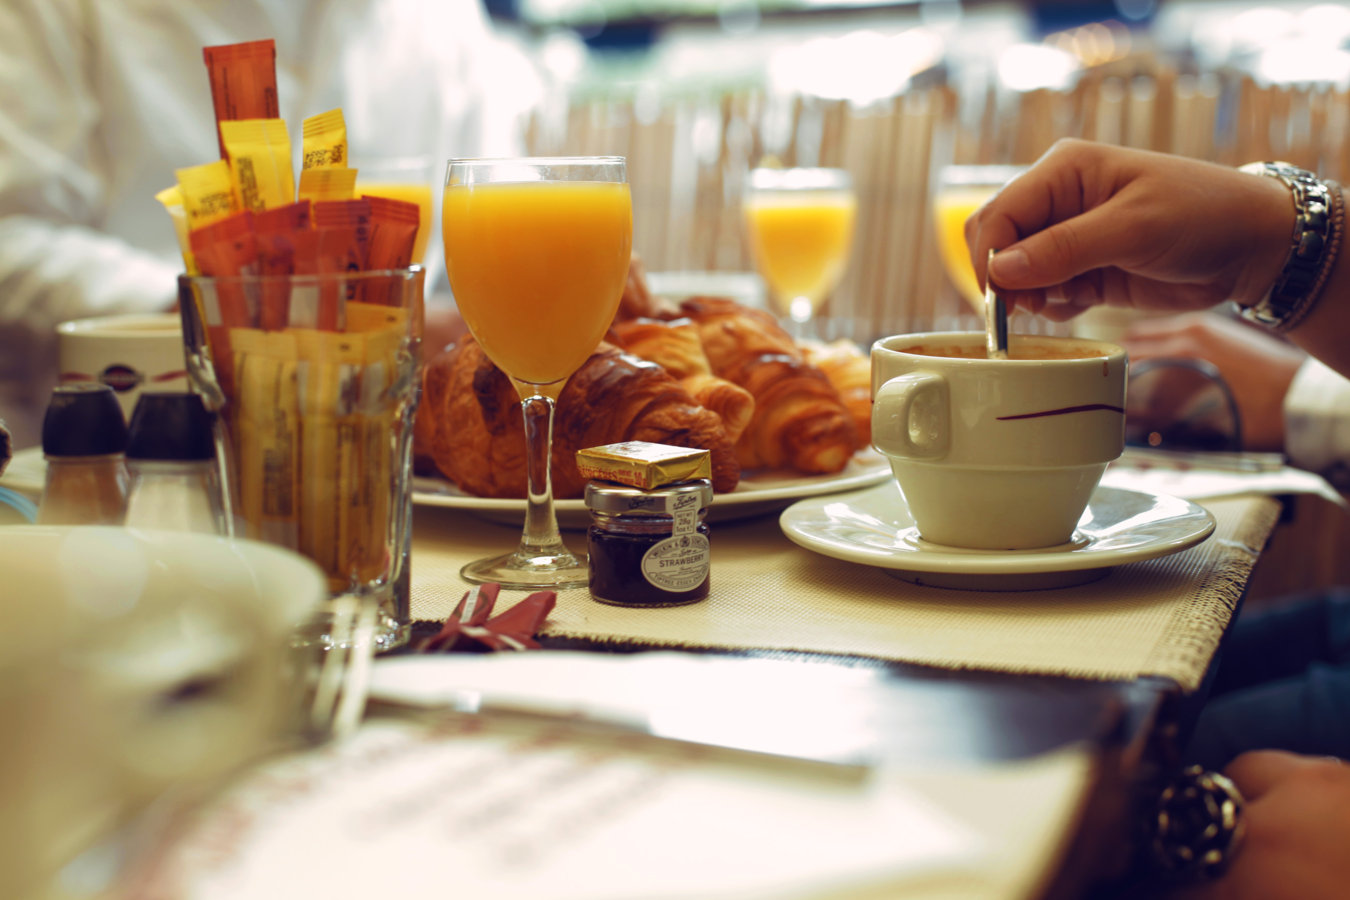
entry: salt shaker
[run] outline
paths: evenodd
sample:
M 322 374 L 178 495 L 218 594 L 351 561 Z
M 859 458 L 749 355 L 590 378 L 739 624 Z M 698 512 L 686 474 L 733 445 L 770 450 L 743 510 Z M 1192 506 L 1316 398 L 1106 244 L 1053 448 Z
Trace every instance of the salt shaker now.
M 126 456 L 130 479 L 125 525 L 132 527 L 223 533 L 224 523 L 211 417 L 197 394 L 183 392 L 142 393 L 133 411 Z
M 119 404 L 111 388 L 99 382 L 78 382 L 56 386 L 43 421 L 42 442 L 47 474 L 36 521 L 41 524 L 122 524 L 126 509 L 127 475 L 124 456 L 127 440 L 127 427 Z

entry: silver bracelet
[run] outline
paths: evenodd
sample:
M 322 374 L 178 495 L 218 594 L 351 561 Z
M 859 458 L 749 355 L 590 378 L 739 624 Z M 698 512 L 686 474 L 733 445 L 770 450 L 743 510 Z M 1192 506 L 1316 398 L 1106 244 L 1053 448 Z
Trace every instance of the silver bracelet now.
M 1253 162 L 1240 167 L 1240 171 L 1275 178 L 1290 188 L 1295 212 L 1295 219 L 1290 248 L 1283 267 L 1270 290 L 1259 302 L 1242 310 L 1243 317 L 1278 331 L 1287 331 L 1301 322 L 1312 308 L 1339 252 L 1344 218 L 1339 186 L 1332 182 L 1324 182 L 1308 171 L 1284 162 Z

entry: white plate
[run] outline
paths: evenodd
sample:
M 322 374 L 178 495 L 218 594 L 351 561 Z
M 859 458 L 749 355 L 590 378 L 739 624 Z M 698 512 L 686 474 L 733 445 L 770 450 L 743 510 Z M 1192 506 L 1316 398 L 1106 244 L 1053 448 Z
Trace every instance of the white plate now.
M 32 447 L 15 451 L 0 480 L 0 485 L 26 495 L 35 501 L 39 499 L 44 487 L 46 467 L 44 458 L 40 447 Z
M 786 536 L 801 546 L 832 558 L 884 568 L 896 577 L 922 585 L 974 590 L 1036 590 L 1081 584 L 1104 576 L 1112 566 L 1169 555 L 1197 544 L 1211 534 L 1216 524 L 1210 512 L 1187 500 L 1156 493 L 1098 486 L 1070 542 L 1050 548 L 1013 551 L 972 550 L 935 544 L 922 540 L 895 483 L 889 482 L 867 490 L 799 501 L 784 511 L 779 521 Z
M 780 472 L 757 472 L 743 476 L 734 492 L 717 495 L 708 510 L 708 521 L 729 521 L 777 511 L 803 498 L 857 490 L 889 480 L 891 476 L 888 462 L 873 449 L 858 452 L 842 471 L 833 475 L 809 476 Z M 419 477 L 414 480 L 414 502 L 421 505 L 465 510 L 485 519 L 519 526 L 523 524 L 525 503 L 524 499 L 502 499 L 477 497 L 466 494 L 446 479 Z M 560 528 L 576 530 L 585 529 L 589 524 L 589 514 L 580 498 L 554 501 Z
M 761 472 L 743 476 L 735 492 L 717 495 L 708 512 L 709 521 L 729 521 L 777 511 L 802 498 L 861 489 L 889 479 L 890 470 L 885 458 L 870 448 L 856 454 L 843 471 L 837 474 L 805 477 L 793 473 Z M 464 510 L 488 520 L 519 526 L 523 524 L 525 501 L 521 499 L 496 499 L 467 495 L 451 482 L 440 478 L 416 477 L 413 498 L 415 504 Z M 0 481 L 1 485 L 23 493 L 36 500 L 41 494 L 45 477 L 45 462 L 40 448 L 33 447 L 16 452 Z M 589 515 L 581 499 L 555 500 L 560 528 L 582 530 L 589 526 Z

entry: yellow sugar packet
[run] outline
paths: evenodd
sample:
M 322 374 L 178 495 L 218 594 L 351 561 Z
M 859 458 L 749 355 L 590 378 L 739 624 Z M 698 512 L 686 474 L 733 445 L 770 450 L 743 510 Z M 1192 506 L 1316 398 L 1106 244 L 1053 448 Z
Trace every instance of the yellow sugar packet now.
M 220 137 L 225 148 L 242 208 L 254 211 L 274 208 L 294 202 L 296 189 L 292 164 L 291 144 L 284 119 L 244 119 L 219 122 Z
M 392 330 L 396 336 L 401 338 L 404 331 L 404 325 L 407 321 L 408 311 L 400 307 L 362 302 L 349 301 L 346 306 L 346 327 L 348 332 L 365 333 L 388 330 Z
M 332 167 L 345 168 L 348 162 L 347 137 L 344 116 L 341 109 L 337 108 L 305 118 L 302 125 L 302 170 Z
M 360 323 L 375 326 L 361 333 L 365 358 L 358 402 L 362 417 L 362 440 L 360 467 L 363 488 L 368 492 L 352 511 L 356 517 L 352 534 L 360 537 L 352 545 L 352 563 L 361 581 L 369 581 L 379 576 L 385 568 L 385 546 L 393 546 L 394 533 L 400 523 L 395 520 L 399 508 L 392 501 L 391 483 L 401 456 L 402 444 L 411 433 L 411 410 L 406 403 L 398 400 L 395 389 L 403 374 L 400 370 L 400 350 L 404 347 L 406 315 L 402 309 L 379 308 L 384 324 L 379 324 L 373 316 Z M 357 310 L 356 319 L 363 320 L 363 311 Z M 353 303 L 348 306 L 361 307 L 365 304 Z M 354 325 L 349 313 L 348 326 Z
M 361 465 L 361 451 L 364 441 L 363 417 L 357 407 L 365 346 L 361 336 L 307 329 L 292 329 L 300 361 L 299 380 L 301 434 L 300 467 L 299 551 L 316 562 L 328 576 L 330 591 L 350 589 L 359 574 L 355 559 L 364 559 L 371 537 L 363 533 L 372 491 Z
M 241 209 L 228 162 L 222 159 L 194 167 L 175 170 L 189 231 L 194 231 L 225 218 Z
M 187 275 L 194 276 L 200 274 L 190 244 L 188 221 L 181 188 L 175 184 L 156 193 L 155 197 L 164 207 L 169 214 L 173 224 Z
M 238 507 L 249 537 L 296 549 L 299 543 L 298 500 L 301 420 L 300 416 L 296 341 L 289 332 L 242 328 L 231 329 L 230 343 L 235 359 L 236 395 L 231 419 L 236 457 Z
M 336 200 L 348 200 L 354 197 L 357 169 L 348 168 L 328 167 L 324 168 L 309 168 L 302 170 L 299 182 L 298 200 L 310 200 L 314 202 Z

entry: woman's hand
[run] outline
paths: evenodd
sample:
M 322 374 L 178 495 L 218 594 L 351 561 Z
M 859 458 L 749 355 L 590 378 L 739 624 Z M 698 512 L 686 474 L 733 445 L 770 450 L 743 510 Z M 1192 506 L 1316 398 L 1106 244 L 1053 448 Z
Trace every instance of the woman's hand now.
M 1284 450 L 1284 400 L 1296 374 L 1306 358 L 1303 351 L 1258 327 L 1231 317 L 1210 313 L 1189 313 L 1183 315 L 1143 319 L 1131 326 L 1120 341 L 1127 350 L 1131 364 L 1153 359 L 1203 359 L 1213 364 L 1232 391 L 1241 417 L 1243 450 L 1277 452 Z M 1188 399 L 1175 391 L 1163 390 L 1164 400 L 1176 406 L 1184 406 Z
M 1150 309 L 1197 310 L 1231 299 L 1250 306 L 1263 296 L 1285 264 L 1295 214 L 1288 188 L 1273 179 L 1194 159 L 1075 140 L 1057 142 L 1034 166 L 1008 184 L 965 223 L 974 266 L 983 280 L 989 249 L 999 250 L 992 264 L 992 279 L 1008 302 L 1061 321 L 1099 303 Z
M 1246 838 L 1225 876 L 1206 885 L 1169 895 L 1169 900 L 1342 900 L 1350 890 L 1350 767 L 1340 760 L 1296 755 L 1279 751 L 1254 751 L 1239 756 L 1225 770 L 1246 799 Z

